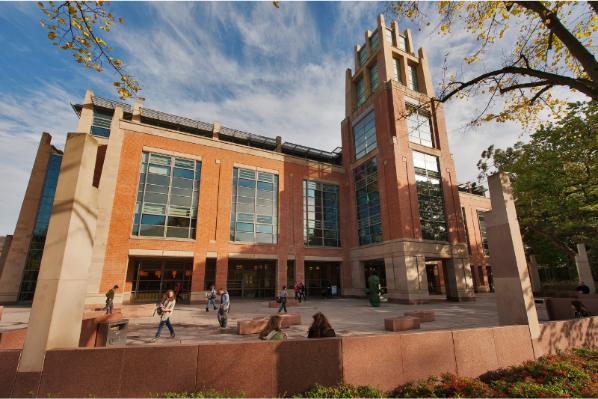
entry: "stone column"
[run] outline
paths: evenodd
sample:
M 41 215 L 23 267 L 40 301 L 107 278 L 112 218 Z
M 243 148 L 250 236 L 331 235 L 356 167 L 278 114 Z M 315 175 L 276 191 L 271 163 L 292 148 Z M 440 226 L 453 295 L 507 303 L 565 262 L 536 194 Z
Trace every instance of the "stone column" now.
M 388 300 L 392 303 L 417 304 L 422 304 L 429 303 L 429 295 L 426 268 L 425 257 L 421 256 L 402 256 L 392 258 L 393 267 L 394 289 L 388 289 Z M 389 278 L 389 268 L 387 268 L 387 281 Z
M 492 256 L 492 271 L 496 297 L 499 325 L 528 325 L 533 343 L 539 338 L 540 334 L 538 319 L 528 272 L 526 259 L 509 178 L 507 174 L 497 173 L 488 178 L 492 206 L 492 210 L 485 213 L 485 219 L 489 249 Z
M 584 282 L 586 286 L 590 287 L 590 294 L 595 294 L 596 292 L 595 286 L 592 275 L 590 266 L 585 247 L 585 244 L 577 244 L 578 252 L 580 254 L 575 257 L 578 274 L 579 276 L 579 280 Z
M 8 254 L 13 236 L 14 235 L 7 235 L 4 242 L 2 252 L 0 256 L 0 278 L 1 278 L 4 267 Z
M 470 301 L 475 301 L 475 296 L 473 288 L 473 281 L 470 264 L 467 258 L 456 258 L 446 259 L 447 269 L 447 275 L 448 287 L 446 287 L 446 291 L 447 299 L 451 301 L 461 302 Z
M 541 291 L 541 282 L 535 255 L 530 255 L 530 259 L 531 269 L 530 267 L 531 275 L 531 280 L 532 288 L 534 293 L 540 293 Z
M 79 343 L 84 306 L 95 234 L 99 190 L 92 186 L 98 142 L 87 133 L 73 133 L 68 135 L 51 216 L 35 294 L 18 372 L 41 373 L 46 350 L 57 348 L 77 348 Z

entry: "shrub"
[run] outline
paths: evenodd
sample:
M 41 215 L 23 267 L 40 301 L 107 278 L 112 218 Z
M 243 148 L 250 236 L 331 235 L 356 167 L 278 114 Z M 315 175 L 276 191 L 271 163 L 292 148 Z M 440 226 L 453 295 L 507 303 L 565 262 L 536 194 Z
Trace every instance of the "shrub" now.
M 226 389 L 222 392 L 217 391 L 213 389 L 206 389 L 205 382 L 202 390 L 200 390 L 196 387 L 195 391 L 191 393 L 184 392 L 180 393 L 171 392 L 164 394 L 165 398 L 226 398 L 246 398 L 246 392 L 242 390 L 242 387 L 235 391 L 235 386 L 230 389 Z
M 550 280 L 552 281 L 547 281 L 542 283 L 542 289 L 547 290 L 554 290 L 571 291 L 575 291 L 578 285 L 579 280 L 560 281 L 554 280 Z
M 356 386 L 342 383 L 332 387 L 326 387 L 316 384 L 302 395 L 294 396 L 294 398 L 385 398 L 386 394 L 382 391 L 378 389 L 370 387 L 369 385 L 363 386 Z

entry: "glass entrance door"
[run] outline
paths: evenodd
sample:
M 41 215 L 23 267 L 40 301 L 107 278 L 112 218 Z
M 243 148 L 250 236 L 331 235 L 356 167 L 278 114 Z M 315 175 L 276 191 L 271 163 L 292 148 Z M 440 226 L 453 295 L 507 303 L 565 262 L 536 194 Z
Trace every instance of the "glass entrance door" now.
M 305 285 L 307 289 L 307 296 L 323 296 L 323 292 L 327 285 L 336 286 L 337 288 L 337 296 L 340 292 L 340 264 L 335 262 L 305 262 L 304 266 L 305 278 Z
M 256 298 L 271 298 L 275 296 L 275 281 L 276 261 L 267 261 L 229 260 L 227 283 L 227 289 L 231 297 Z
M 192 259 L 173 259 L 169 260 L 147 259 L 135 260 L 136 275 L 132 285 L 131 296 L 131 302 L 156 302 L 162 299 L 162 295 L 169 290 L 174 290 L 179 282 L 182 286 L 181 297 L 185 300 L 189 300 L 192 274 Z

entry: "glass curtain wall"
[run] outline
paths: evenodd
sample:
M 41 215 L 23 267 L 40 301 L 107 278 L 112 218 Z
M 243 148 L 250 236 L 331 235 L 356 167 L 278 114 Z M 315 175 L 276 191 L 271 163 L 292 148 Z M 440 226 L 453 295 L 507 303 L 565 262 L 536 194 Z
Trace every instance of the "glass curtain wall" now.
M 416 184 L 421 226 L 423 239 L 427 240 L 448 241 L 444 206 L 441 183 L 441 176 L 439 171 L 438 158 L 415 151 L 413 151 L 413 157 L 415 172 Z
M 144 152 L 142 155 L 137 200 L 132 231 L 132 236 L 168 237 L 186 239 L 196 239 L 196 222 L 201 169 L 201 162 L 197 161 Z
M 354 137 L 355 159 L 357 160 L 361 158 L 371 151 L 377 148 L 377 144 L 374 111 L 372 111 L 354 126 L 353 127 Z
M 341 247 L 339 220 L 339 201 L 338 186 L 309 181 L 303 181 L 304 211 L 304 241 L 306 246 L 316 246 Z
M 407 104 L 407 122 L 409 137 L 409 141 L 426 146 L 427 147 L 433 148 L 433 141 L 430 114 L 421 110 L 417 110 Z
M 276 261 L 266 261 L 230 260 L 228 270 L 227 289 L 230 295 L 234 297 L 253 298 L 270 298 L 275 296 L 275 285 Z
M 367 245 L 383 241 L 381 220 L 380 207 L 379 187 L 377 171 L 377 161 L 375 157 L 354 170 L 356 190 L 359 245 Z
M 230 235 L 230 241 L 263 243 L 268 244 L 277 244 L 278 186 L 278 175 L 249 170 L 234 168 L 233 173 L 232 203 L 231 208 Z
M 174 290 L 180 282 L 182 286 L 181 297 L 185 300 L 189 300 L 191 287 L 192 273 L 192 259 L 173 259 L 169 260 L 149 259 L 138 259 L 136 262 L 136 272 L 135 279 L 132 284 L 131 293 L 131 302 L 159 301 L 168 290 Z
M 62 160 L 62 155 L 52 154 L 49 160 L 48 167 L 46 172 L 44 184 L 32 237 L 19 290 L 17 301 L 19 302 L 32 301 L 33 299 L 39 272 L 44 247 L 55 194 L 56 187 Z

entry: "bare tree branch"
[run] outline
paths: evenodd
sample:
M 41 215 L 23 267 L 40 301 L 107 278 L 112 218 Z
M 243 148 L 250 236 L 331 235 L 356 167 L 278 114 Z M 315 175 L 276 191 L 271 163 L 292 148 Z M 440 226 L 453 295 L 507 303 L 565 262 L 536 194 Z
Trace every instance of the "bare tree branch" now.
M 534 231 L 543 236 L 556 245 L 560 249 L 570 258 L 574 261 L 577 253 L 571 249 L 565 244 L 553 235 L 543 230 L 531 222 L 528 222 L 527 227 Z

